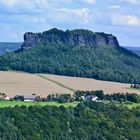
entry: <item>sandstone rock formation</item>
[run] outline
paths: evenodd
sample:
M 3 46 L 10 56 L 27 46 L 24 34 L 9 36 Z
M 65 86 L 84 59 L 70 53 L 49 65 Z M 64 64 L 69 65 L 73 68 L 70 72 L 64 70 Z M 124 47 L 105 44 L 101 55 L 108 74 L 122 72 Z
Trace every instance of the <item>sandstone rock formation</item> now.
M 35 33 L 29 32 L 24 34 L 24 42 L 22 46 L 22 49 L 26 49 L 38 46 L 40 44 L 51 43 L 55 43 L 59 44 L 63 43 L 69 45 L 74 45 L 79 47 L 94 46 L 98 46 L 107 45 L 111 47 L 119 47 L 119 43 L 116 37 L 110 34 L 100 33 L 95 33 L 91 31 L 82 29 L 73 30 L 69 31 L 69 30 L 64 31 L 53 28 L 53 29 L 46 31 L 42 33 Z

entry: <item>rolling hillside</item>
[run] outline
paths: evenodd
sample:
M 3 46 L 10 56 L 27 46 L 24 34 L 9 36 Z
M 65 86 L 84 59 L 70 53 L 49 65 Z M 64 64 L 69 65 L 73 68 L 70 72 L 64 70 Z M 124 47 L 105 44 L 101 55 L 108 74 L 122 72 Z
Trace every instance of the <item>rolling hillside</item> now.
M 124 93 L 128 92 L 129 93 L 136 93 L 140 94 L 140 91 L 134 90 L 129 89 L 130 85 L 131 84 L 126 84 L 114 82 L 110 82 L 97 80 L 88 78 L 83 78 L 71 77 L 54 75 L 44 74 L 34 74 L 15 72 L 8 72 L 0 71 L 0 92 L 4 92 L 5 93 L 10 97 L 12 97 L 18 94 L 19 95 L 26 95 L 24 94 L 30 95 L 33 93 L 35 93 L 39 95 L 46 96 L 49 94 L 57 94 L 55 93 L 61 94 L 65 93 L 72 94 L 76 90 L 104 90 L 105 93 L 123 92 Z
M 8 42 L 0 42 L 0 55 L 6 54 L 7 53 L 12 52 L 19 49 L 20 48 L 22 43 L 18 43 Z
M 131 51 L 137 55 L 140 56 L 140 47 L 129 47 L 125 46 L 124 48 L 125 48 Z
M 140 83 L 140 57 L 125 49 L 120 47 L 118 41 L 116 37 L 112 35 L 103 33 L 95 33 L 91 31 L 82 29 L 69 31 L 70 30 L 64 31 L 56 29 L 52 29 L 41 33 L 26 33 L 24 36 L 24 42 L 20 50 L 16 52 L 5 55 L 0 57 L 0 70 L 13 70 L 24 71 L 34 73 L 45 73 L 61 75 L 70 76 L 82 77 L 93 78 L 101 80 L 114 81 L 118 82 L 133 83 Z

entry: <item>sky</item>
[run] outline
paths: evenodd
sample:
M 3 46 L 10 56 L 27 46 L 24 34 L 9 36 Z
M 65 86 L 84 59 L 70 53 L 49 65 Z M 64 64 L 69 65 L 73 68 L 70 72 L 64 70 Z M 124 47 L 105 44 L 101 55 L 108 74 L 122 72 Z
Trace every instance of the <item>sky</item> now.
M 88 29 L 94 32 L 100 32 L 111 33 L 117 37 L 121 45 L 125 46 L 129 46 L 140 47 L 140 0 L 0 0 L 0 42 L 19 42 L 23 41 L 23 34 L 26 32 L 41 32 L 56 27 L 56 28 L 65 30 L 68 29 Z

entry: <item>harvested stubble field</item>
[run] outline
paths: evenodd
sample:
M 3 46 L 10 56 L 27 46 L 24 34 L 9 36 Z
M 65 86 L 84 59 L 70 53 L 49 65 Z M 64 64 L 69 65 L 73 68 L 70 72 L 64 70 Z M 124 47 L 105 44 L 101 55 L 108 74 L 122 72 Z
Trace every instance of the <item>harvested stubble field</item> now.
M 8 72 L 0 71 L 0 92 L 4 92 L 5 93 L 10 97 L 12 97 L 18 94 L 19 95 L 27 95 L 27 94 L 31 95 L 33 93 L 37 93 L 35 94 L 45 96 L 48 95 L 50 93 L 72 93 L 72 92 L 64 88 L 53 83 L 38 76 L 34 74 L 23 73 L 17 72 Z
M 86 78 L 74 77 L 62 76 L 47 74 L 42 74 L 40 75 L 44 77 L 45 78 L 50 79 L 57 82 L 69 87 L 70 88 L 76 90 L 103 90 L 104 92 L 109 94 L 114 93 L 119 93 L 117 92 L 124 93 L 135 93 L 140 94 L 140 91 L 133 89 L 130 88 L 130 84 L 121 83 L 115 82 L 104 81 L 92 79 L 90 78 Z
M 69 77 L 65 76 L 61 76 L 46 74 L 32 74 L 16 72 L 9 72 L 0 71 L 0 92 L 4 92 L 5 93 L 10 97 L 12 97 L 16 95 L 29 94 L 35 93 L 38 95 L 46 96 L 49 94 L 56 93 L 60 94 L 67 93 L 72 94 L 74 90 L 104 90 L 105 93 L 107 93 L 122 92 L 127 93 L 125 92 L 132 93 L 136 93 L 140 94 L 140 91 L 130 89 L 130 84 L 126 84 L 114 82 L 110 82 L 97 80 L 93 79 L 85 78 Z

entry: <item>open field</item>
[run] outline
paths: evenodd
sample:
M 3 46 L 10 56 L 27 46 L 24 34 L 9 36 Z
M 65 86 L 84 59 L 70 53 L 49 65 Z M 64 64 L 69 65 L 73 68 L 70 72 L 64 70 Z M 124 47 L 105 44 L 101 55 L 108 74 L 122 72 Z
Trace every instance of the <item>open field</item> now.
M 133 103 L 131 104 L 124 104 L 124 106 L 126 106 L 130 109 L 134 108 L 139 106 L 140 108 L 140 103 Z
M 97 80 L 88 78 L 81 78 L 73 77 L 61 76 L 46 74 L 32 74 L 16 72 L 9 72 L 0 71 L 0 92 L 4 92 L 5 93 L 10 97 L 12 97 L 18 94 L 19 95 L 23 95 L 35 93 L 38 95 L 46 96 L 49 94 L 58 93 L 58 94 L 62 93 L 67 93 L 71 94 L 76 90 L 104 90 L 105 93 L 123 92 L 126 93 L 126 92 L 131 93 L 136 93 L 140 94 L 140 90 L 136 90 L 130 89 L 130 84 L 126 84 L 114 82 L 110 82 Z
M 136 103 L 128 101 L 120 103 L 117 103 L 117 105 L 122 106 L 128 107 L 130 109 L 137 108 L 135 107 L 140 107 L 140 103 Z
M 35 93 L 39 95 L 46 96 L 49 94 L 56 93 L 73 93 L 73 92 L 58 85 L 42 78 L 34 74 L 23 73 L 15 72 L 6 72 L 0 71 L 0 92 L 4 92 L 5 93 L 10 97 L 12 97 L 18 94 L 19 95 L 25 95 Z
M 17 101 L 0 101 L 0 108 L 10 107 L 21 106 L 27 106 L 25 107 L 34 106 L 55 106 L 60 107 L 58 106 L 71 107 L 76 107 L 79 102 L 64 103 L 58 103 L 54 101 L 46 102 L 41 101 L 37 102 L 31 102 Z M 128 107 L 130 109 L 140 106 L 140 103 L 136 103 L 130 102 L 132 103 L 123 102 L 125 103 L 119 103 L 116 105 L 124 106 Z
M 140 94 L 140 90 L 130 89 L 130 84 L 121 83 L 115 82 L 111 82 L 98 80 L 87 78 L 70 77 L 66 76 L 61 76 L 46 74 L 41 74 L 41 76 L 45 77 L 62 84 L 68 86 L 72 89 L 77 90 L 102 90 L 106 93 L 110 93 L 109 94 L 116 92 L 117 94 L 117 92 L 124 93 L 128 92 L 129 93 L 135 93 Z
M 17 101 L 0 101 L 0 108 L 8 107 L 23 106 L 29 107 L 30 106 L 57 106 L 58 107 L 62 105 L 65 107 L 76 107 L 78 103 L 78 102 L 64 103 L 61 104 L 56 102 L 42 102 L 44 101 L 36 102 L 31 102 Z

